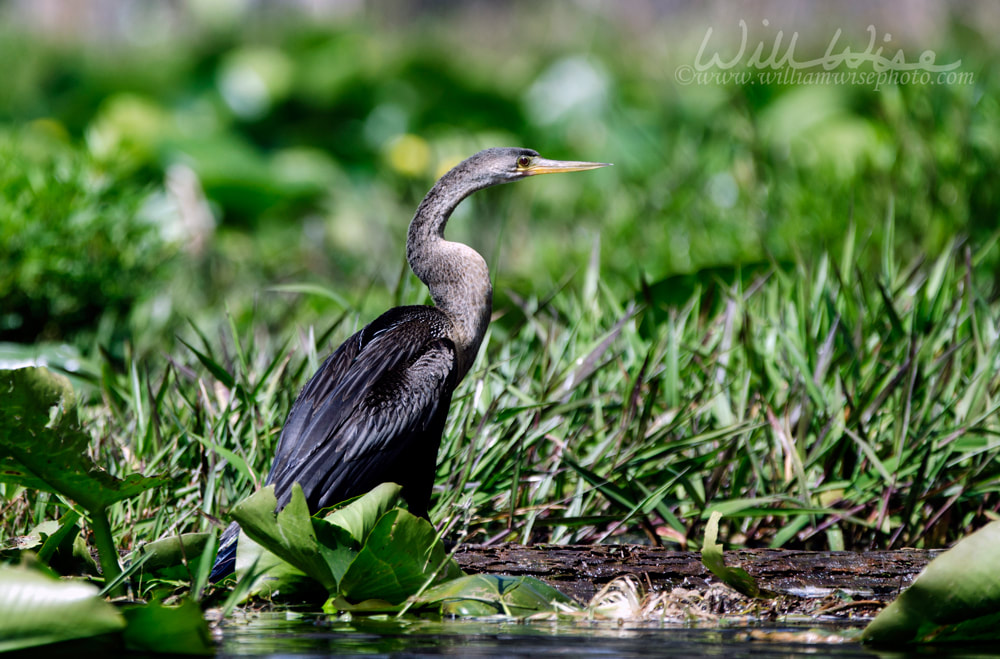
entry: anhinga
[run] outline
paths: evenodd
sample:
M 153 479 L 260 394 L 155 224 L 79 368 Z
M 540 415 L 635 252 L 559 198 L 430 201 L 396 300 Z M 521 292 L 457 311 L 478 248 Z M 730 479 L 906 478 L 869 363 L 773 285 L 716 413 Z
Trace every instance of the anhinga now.
M 293 483 L 300 483 L 311 512 L 367 492 L 383 482 L 398 482 L 410 512 L 427 518 L 439 444 L 453 392 L 473 364 L 491 316 L 492 288 L 485 260 L 473 248 L 444 239 L 445 225 L 458 203 L 477 190 L 541 174 L 581 171 L 607 166 L 603 163 L 547 160 L 528 148 L 490 148 L 473 155 L 442 176 L 423 199 L 409 226 L 406 257 L 414 273 L 428 287 L 435 306 L 406 306 L 390 309 L 343 343 L 327 360 L 299 394 L 283 428 L 267 483 L 274 486 L 279 510 L 289 502 Z M 239 528 L 235 522 L 224 531 L 211 577 L 215 581 L 233 572 Z

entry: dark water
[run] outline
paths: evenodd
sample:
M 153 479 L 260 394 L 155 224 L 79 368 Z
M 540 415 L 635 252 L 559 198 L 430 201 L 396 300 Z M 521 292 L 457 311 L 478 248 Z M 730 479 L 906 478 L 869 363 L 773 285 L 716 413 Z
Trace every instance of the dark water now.
M 853 642 L 838 644 L 813 644 L 791 640 L 750 640 L 750 630 L 770 632 L 800 632 L 810 629 L 848 633 L 851 628 L 815 625 L 693 628 L 680 626 L 617 625 L 606 623 L 532 623 L 449 621 L 440 622 L 357 619 L 353 621 L 328 620 L 320 616 L 301 616 L 282 614 L 263 614 L 242 622 L 226 623 L 218 657 L 266 656 L 270 657 L 351 656 L 416 657 L 571 657 L 582 659 L 613 657 L 753 657 L 757 658 L 802 657 L 864 658 L 945 657 L 1000 657 L 1000 648 L 929 649 L 919 653 L 875 652 Z

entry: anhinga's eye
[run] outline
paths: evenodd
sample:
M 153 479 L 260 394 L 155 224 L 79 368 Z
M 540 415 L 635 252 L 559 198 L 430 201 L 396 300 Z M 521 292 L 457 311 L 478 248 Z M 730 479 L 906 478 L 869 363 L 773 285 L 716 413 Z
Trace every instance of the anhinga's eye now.
M 520 168 L 526 168 L 530 165 L 532 161 L 531 157 L 525 155 L 521 155 L 517 160 L 517 166 Z

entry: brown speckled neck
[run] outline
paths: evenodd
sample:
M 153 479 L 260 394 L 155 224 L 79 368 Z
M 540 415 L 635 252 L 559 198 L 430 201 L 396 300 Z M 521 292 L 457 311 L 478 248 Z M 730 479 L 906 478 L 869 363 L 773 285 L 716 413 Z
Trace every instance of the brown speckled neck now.
M 457 376 L 460 381 L 472 366 L 488 326 L 492 306 L 492 288 L 486 261 L 472 247 L 444 239 L 444 229 L 451 214 L 460 202 L 474 192 L 490 185 L 492 181 L 477 174 L 469 159 L 461 163 L 441 178 L 431 189 L 418 207 L 409 227 L 407 245 L 407 259 L 414 273 L 428 288 L 435 305 L 445 313 L 453 327 L 452 337 L 458 353 Z

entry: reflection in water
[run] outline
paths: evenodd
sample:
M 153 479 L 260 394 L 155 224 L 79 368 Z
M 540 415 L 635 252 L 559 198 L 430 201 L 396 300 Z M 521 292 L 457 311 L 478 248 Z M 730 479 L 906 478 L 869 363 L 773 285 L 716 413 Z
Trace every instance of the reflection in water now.
M 679 626 L 622 626 L 606 623 L 451 621 L 440 622 L 381 619 L 329 620 L 322 616 L 274 613 L 251 617 L 245 622 L 229 622 L 225 627 L 219 657 L 252 656 L 366 656 L 377 655 L 499 657 L 545 657 L 559 655 L 578 657 L 686 657 L 701 656 L 724 657 L 805 657 L 870 658 L 880 656 L 854 643 L 827 645 L 749 640 L 749 628 L 695 628 Z

